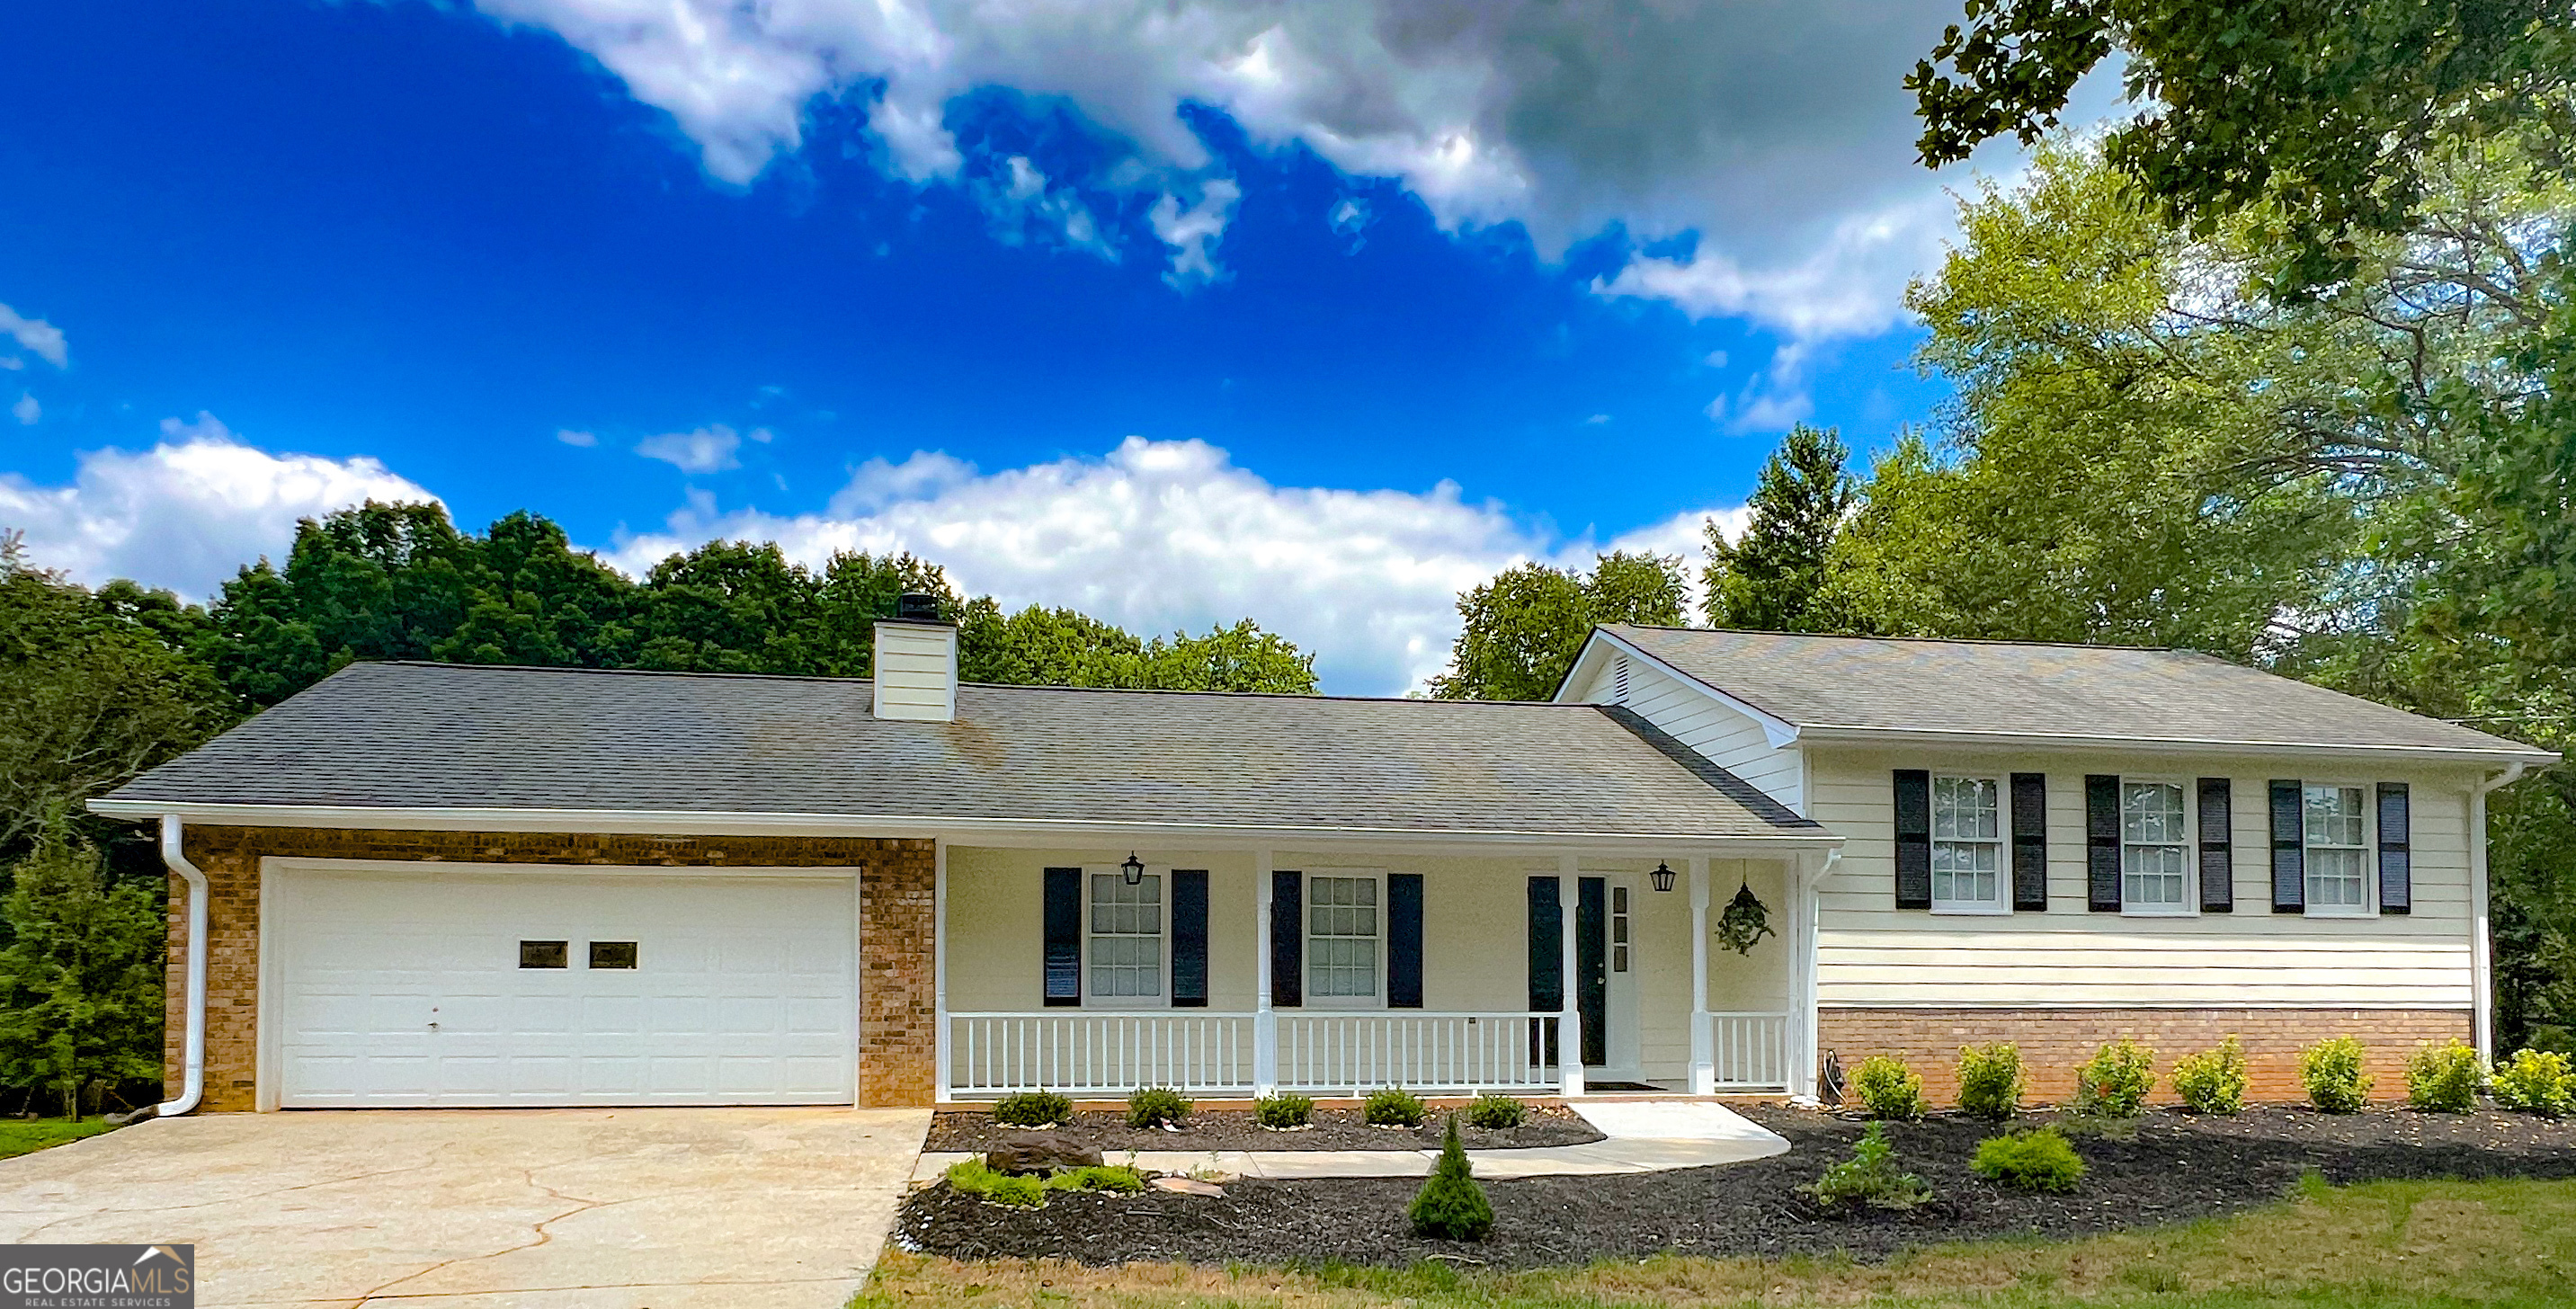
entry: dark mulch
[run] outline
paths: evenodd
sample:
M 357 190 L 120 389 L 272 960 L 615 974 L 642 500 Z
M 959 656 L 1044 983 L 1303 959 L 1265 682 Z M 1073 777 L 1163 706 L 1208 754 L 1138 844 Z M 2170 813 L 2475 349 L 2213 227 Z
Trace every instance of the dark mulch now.
M 1498 1219 L 1494 1237 L 1479 1245 L 1420 1240 L 1410 1234 L 1402 1213 L 1420 1183 L 1410 1179 L 1246 1180 L 1227 1186 L 1224 1197 L 1060 1195 L 1040 1211 L 1004 1210 L 935 1186 L 913 1194 L 902 1211 L 897 1236 L 907 1247 L 953 1258 L 1063 1257 L 1098 1264 L 1138 1261 L 1310 1264 L 1327 1260 L 1403 1266 L 1429 1257 L 1504 1267 L 1562 1265 L 1665 1251 L 1714 1256 L 1844 1252 L 1875 1260 L 1912 1246 L 2007 1235 L 2077 1236 L 2175 1222 L 2275 1202 L 2308 1169 L 2335 1183 L 2417 1178 L 2576 1177 L 2576 1126 L 2512 1114 L 2436 1115 L 2382 1107 L 2347 1117 L 2266 1105 L 2229 1120 L 2153 1112 L 2129 1141 L 2080 1136 L 2075 1143 L 2092 1170 L 2074 1194 L 2033 1196 L 1974 1178 L 1968 1161 L 1994 1125 L 1954 1118 L 1890 1126 L 1901 1162 L 1934 1188 L 1934 1203 L 1910 1214 L 1826 1215 L 1794 1190 L 1847 1151 L 1866 1124 L 1817 1112 L 1762 1106 L 1745 1112 L 1793 1142 L 1789 1154 L 1751 1163 L 1649 1174 L 1527 1179 L 1486 1184 Z
M 1442 1144 L 1444 1113 L 1438 1110 L 1420 1129 L 1370 1127 L 1357 1110 L 1316 1110 L 1310 1130 L 1276 1131 L 1261 1128 L 1249 1110 L 1199 1110 L 1179 1130 L 1129 1129 L 1121 1112 L 1081 1112 L 1057 1130 L 1111 1154 L 1128 1151 L 1307 1150 L 1364 1150 L 1436 1148 Z M 1582 1144 L 1604 1139 L 1602 1134 L 1568 1108 L 1532 1106 L 1523 1127 L 1488 1131 L 1460 1124 L 1463 1144 L 1470 1149 L 1510 1149 Z M 979 1151 L 993 1148 L 1019 1129 L 1000 1126 L 984 1111 L 936 1113 L 924 1149 L 931 1151 Z

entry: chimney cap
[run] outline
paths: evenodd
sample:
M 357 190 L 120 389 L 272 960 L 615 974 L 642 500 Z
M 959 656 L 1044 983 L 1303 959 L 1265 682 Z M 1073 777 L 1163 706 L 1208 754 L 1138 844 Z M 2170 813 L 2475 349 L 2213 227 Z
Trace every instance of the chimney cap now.
M 932 623 L 944 622 L 939 612 L 938 599 L 929 593 L 908 592 L 899 596 L 894 617 L 898 621 Z

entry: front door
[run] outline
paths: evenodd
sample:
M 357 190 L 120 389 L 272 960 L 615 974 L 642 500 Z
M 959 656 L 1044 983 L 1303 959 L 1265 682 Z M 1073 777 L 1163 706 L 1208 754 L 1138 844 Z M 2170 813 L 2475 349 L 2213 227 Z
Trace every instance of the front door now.
M 1637 1025 L 1639 961 L 1634 923 L 1635 891 L 1625 878 L 1589 876 L 1579 879 L 1576 924 L 1577 1003 L 1582 1023 L 1582 1056 L 1585 1066 L 1604 1075 L 1606 1080 L 1635 1080 L 1642 1066 L 1641 1034 Z

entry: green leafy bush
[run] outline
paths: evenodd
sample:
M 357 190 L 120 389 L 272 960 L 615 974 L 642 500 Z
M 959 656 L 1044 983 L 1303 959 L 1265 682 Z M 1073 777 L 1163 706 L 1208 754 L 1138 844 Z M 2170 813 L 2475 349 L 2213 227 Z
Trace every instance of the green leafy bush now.
M 1496 1093 L 1478 1095 L 1466 1108 L 1464 1114 L 1469 1125 L 1480 1129 L 1491 1130 L 1518 1128 L 1526 1119 L 1529 1107 L 1521 1099 Z
M 2569 1057 L 2563 1053 L 2525 1048 L 2494 1071 L 2491 1087 L 2493 1098 L 2499 1107 L 2530 1112 L 2553 1118 L 2563 1116 L 2576 1106 L 2576 1071 L 2572 1071 Z
M 1490 1203 L 1475 1179 L 1460 1140 L 1455 1115 L 1447 1120 L 1441 1157 L 1409 1208 L 1408 1216 L 1416 1235 L 1448 1240 L 1481 1241 L 1491 1232 L 1494 1222 Z
M 1908 1210 L 1929 1201 L 1931 1189 L 1919 1176 L 1904 1172 L 1897 1166 L 1893 1146 L 1885 1139 L 1885 1122 L 1873 1122 L 1854 1147 L 1852 1159 L 1831 1164 L 1814 1184 L 1799 1188 L 1827 1208 L 1841 1208 L 1856 1204 L 1887 1210 Z
M 1427 1109 L 1422 1099 L 1399 1087 L 1386 1087 L 1371 1093 L 1363 1104 L 1364 1122 L 1370 1125 L 1417 1127 L 1427 1120 Z
M 2347 1036 L 2322 1041 L 2301 1053 L 2301 1076 L 2311 1101 L 2318 1109 L 2330 1113 L 2353 1113 L 2365 1106 L 2372 1077 L 2364 1071 L 2365 1046 L 2357 1039 Z
M 2008 1042 L 1980 1046 L 1961 1047 L 1958 1070 L 1958 1104 L 1962 1113 L 1996 1122 L 2008 1119 L 2015 1114 L 2025 1081 L 2018 1046 Z
M 2406 1072 L 2410 1105 L 2416 1109 L 2452 1113 L 2470 1112 L 2476 1108 L 2477 1096 L 2486 1079 L 2486 1071 L 2474 1048 L 2455 1038 L 2442 1045 L 2422 1044 L 2410 1058 Z
M 992 1113 L 996 1122 L 1008 1126 L 1038 1128 L 1065 1123 L 1072 1118 L 1072 1101 L 1060 1093 L 1040 1090 L 1007 1094 L 995 1103 Z
M 2241 1111 L 2249 1082 L 2247 1065 L 2240 1040 L 2231 1033 L 2217 1049 L 2178 1059 L 2173 1072 L 2174 1089 L 2187 1109 L 2199 1114 L 2232 1115 Z
M 1255 1107 L 1256 1119 L 1261 1127 L 1283 1130 L 1307 1126 L 1311 1124 L 1315 1103 L 1311 1096 L 1293 1093 L 1278 1093 L 1258 1099 Z
M 1142 1192 L 1146 1187 L 1146 1180 L 1141 1172 L 1129 1165 L 1099 1165 L 1056 1170 L 1044 1183 L 1047 1190 L 1091 1191 L 1130 1194 Z
M 1129 1096 L 1127 1121 L 1130 1128 L 1137 1129 L 1178 1126 L 1187 1118 L 1194 1103 L 1170 1087 L 1141 1087 Z
M 2020 1189 L 2036 1191 L 2070 1191 L 2084 1175 L 2087 1167 L 2066 1138 L 2053 1127 L 2044 1127 L 1992 1137 L 1979 1144 L 1971 1166 L 1978 1175 Z
M 1928 1109 L 1921 1078 L 1909 1070 L 1902 1062 L 1888 1056 L 1871 1056 L 1863 1061 L 1854 1075 L 1853 1086 L 1868 1114 L 1874 1118 L 1908 1120 L 1920 1119 Z
M 2077 1069 L 2073 1108 L 2077 1113 L 2098 1118 L 2123 1119 L 2138 1117 L 2153 1086 L 2154 1050 L 2126 1037 L 2101 1046 L 2096 1055 Z
M 954 1190 L 997 1204 L 1014 1207 L 1039 1208 L 1045 1204 L 1046 1182 L 1038 1177 L 1006 1174 L 992 1170 L 979 1159 L 969 1159 L 950 1166 L 944 1176 Z

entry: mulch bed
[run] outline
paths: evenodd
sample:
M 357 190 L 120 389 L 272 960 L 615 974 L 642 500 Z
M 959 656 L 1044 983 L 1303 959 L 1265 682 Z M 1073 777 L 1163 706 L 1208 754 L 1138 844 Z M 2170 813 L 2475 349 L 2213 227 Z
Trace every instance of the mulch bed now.
M 1824 1214 L 1795 1190 L 1847 1152 L 1866 1124 L 1821 1112 L 1760 1105 L 1742 1111 L 1793 1142 L 1785 1156 L 1728 1166 L 1644 1174 L 1527 1179 L 1486 1183 L 1498 1222 L 1492 1238 L 1474 1245 L 1413 1238 L 1402 1214 L 1420 1183 L 1412 1179 L 1243 1180 L 1227 1186 L 1223 1198 L 1059 1194 L 1041 1211 L 1002 1209 L 935 1185 L 911 1195 L 900 1216 L 896 1238 L 909 1249 L 960 1259 L 1059 1257 L 1092 1264 L 1151 1261 L 1309 1265 L 1327 1261 L 1403 1266 L 1425 1259 L 1501 1267 L 1565 1265 L 1666 1251 L 1720 1257 L 1842 1253 L 1879 1260 L 1906 1248 L 1962 1239 L 2025 1235 L 2063 1238 L 2177 1222 L 2274 1202 L 2310 1168 L 2336 1184 L 2389 1179 L 2576 1178 L 2576 1125 L 2499 1112 L 2440 1116 L 2384 1107 L 2342 1117 L 2282 1106 L 2253 1107 L 2239 1117 L 2202 1119 L 2175 1112 L 2150 1112 L 2131 1139 L 2076 1138 L 2091 1172 L 2071 1195 L 2033 1195 L 1976 1179 L 1968 1165 L 1976 1144 L 1998 1128 L 1958 1117 L 1890 1126 L 1900 1162 L 1934 1188 L 1934 1202 L 1912 1213 Z M 2051 1121 L 2045 1113 L 2024 1115 L 2020 1126 Z
M 1131 1151 L 1338 1150 L 1436 1149 L 1441 1146 L 1445 1111 L 1436 1110 L 1420 1129 L 1370 1127 L 1358 1110 L 1316 1110 L 1310 1130 L 1278 1131 L 1261 1128 L 1250 1110 L 1199 1110 L 1179 1130 L 1129 1129 L 1122 1112 L 1080 1112 L 1055 1131 L 1113 1155 Z M 1605 1138 L 1570 1109 L 1533 1105 L 1522 1127 L 1489 1131 L 1460 1124 L 1462 1142 L 1468 1149 L 1509 1149 L 1584 1144 Z M 998 1125 L 986 1111 L 936 1113 L 924 1149 L 928 1151 L 982 1151 L 994 1148 L 1022 1130 Z

